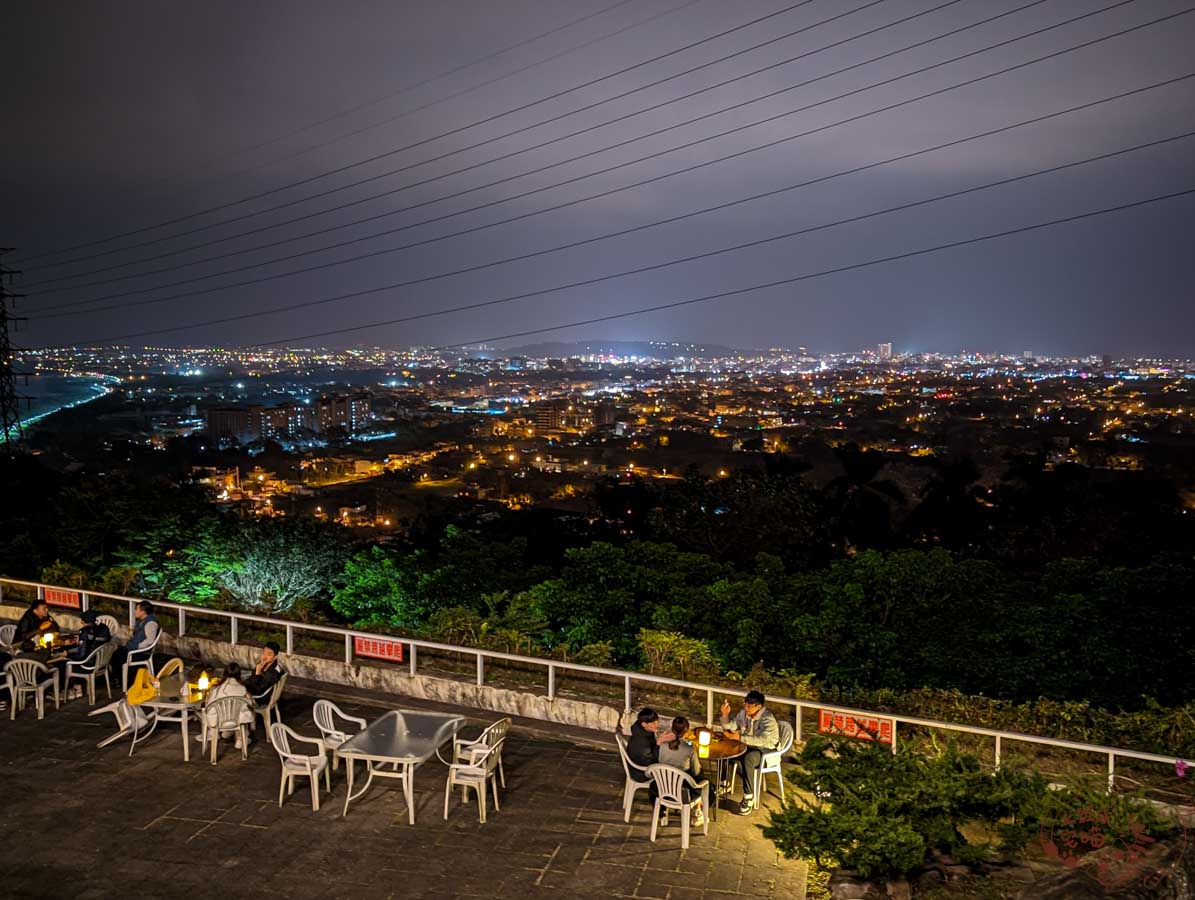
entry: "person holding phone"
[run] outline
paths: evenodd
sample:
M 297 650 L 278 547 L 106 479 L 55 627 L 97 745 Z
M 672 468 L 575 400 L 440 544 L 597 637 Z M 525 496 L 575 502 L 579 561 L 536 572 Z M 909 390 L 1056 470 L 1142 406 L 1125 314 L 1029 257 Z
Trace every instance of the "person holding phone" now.
M 740 815 L 747 815 L 753 810 L 756 774 L 761 764 L 763 754 L 777 749 L 780 743 L 780 730 L 774 715 L 766 708 L 764 695 L 755 689 L 746 694 L 743 708 L 731 719 L 731 704 L 725 699 L 720 708 L 721 722 L 727 738 L 740 741 L 749 747 L 745 754 L 732 761 L 732 765 L 738 766 L 744 787 L 744 796 L 736 812 Z

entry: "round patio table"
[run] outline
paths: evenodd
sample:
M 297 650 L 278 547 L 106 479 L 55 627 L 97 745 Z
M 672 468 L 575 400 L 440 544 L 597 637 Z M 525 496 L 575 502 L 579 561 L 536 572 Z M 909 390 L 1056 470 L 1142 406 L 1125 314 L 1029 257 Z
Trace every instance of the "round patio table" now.
M 743 742 L 727 738 L 722 733 L 711 733 L 711 741 L 707 747 L 700 746 L 697 731 L 692 731 L 686 736 L 686 740 L 691 740 L 698 749 L 698 756 L 702 763 L 709 762 L 714 763 L 716 778 L 714 788 L 711 815 L 712 820 L 716 821 L 719 798 L 725 794 L 723 783 L 725 779 L 725 768 L 727 763 L 745 754 L 748 748 Z

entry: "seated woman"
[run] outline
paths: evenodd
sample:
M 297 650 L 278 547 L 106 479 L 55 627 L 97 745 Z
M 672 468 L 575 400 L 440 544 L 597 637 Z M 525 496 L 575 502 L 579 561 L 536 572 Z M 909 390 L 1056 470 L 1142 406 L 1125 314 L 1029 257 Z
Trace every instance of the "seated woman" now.
M 690 728 L 690 724 L 686 717 L 675 717 L 671 725 L 671 740 L 659 745 L 659 763 L 681 769 L 701 781 L 701 767 L 697 747 L 684 739 Z M 682 788 L 686 800 L 690 802 L 693 816 L 692 824 L 697 827 L 704 825 L 704 814 L 701 804 L 700 793 L 686 784 Z
M 244 710 L 238 715 L 238 723 L 252 726 L 254 722 L 251 700 L 245 687 L 241 682 L 241 668 L 237 662 L 231 661 L 226 666 L 219 681 L 209 692 L 204 707 L 210 707 L 215 700 L 227 697 L 237 697 L 244 698 L 246 702 Z M 226 739 L 235 734 L 236 740 L 235 749 L 242 749 L 241 732 L 225 730 L 220 733 L 220 737 Z M 218 724 L 209 712 L 205 708 L 204 719 L 204 727 L 210 731 L 214 731 Z M 209 734 L 209 739 L 213 740 L 217 739 L 215 734 Z

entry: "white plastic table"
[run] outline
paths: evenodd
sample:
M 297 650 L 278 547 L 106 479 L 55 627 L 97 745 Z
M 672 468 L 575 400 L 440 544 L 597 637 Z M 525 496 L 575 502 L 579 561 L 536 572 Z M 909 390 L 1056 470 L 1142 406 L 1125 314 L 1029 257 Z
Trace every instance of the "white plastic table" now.
M 192 714 L 203 706 L 205 694 L 190 691 L 184 676 L 180 674 L 162 679 L 153 699 L 144 701 L 141 705 L 154 710 L 156 714 L 147 731 L 140 735 L 134 735 L 134 745 L 150 736 L 160 722 L 178 722 L 181 726 L 184 761 L 189 762 L 189 722 Z
M 338 753 L 345 761 L 348 787 L 342 815 L 346 815 L 350 802 L 362 796 L 369 788 L 374 777 L 397 778 L 402 779 L 404 796 L 411 825 L 415 820 L 413 782 L 414 770 L 436 753 L 439 747 L 451 740 L 466 721 L 464 717 L 438 712 L 395 710 L 388 712 L 339 746 Z M 354 794 L 354 763 L 357 759 L 366 763 L 367 778 L 361 789 Z M 393 767 L 389 772 L 384 768 L 385 764 Z

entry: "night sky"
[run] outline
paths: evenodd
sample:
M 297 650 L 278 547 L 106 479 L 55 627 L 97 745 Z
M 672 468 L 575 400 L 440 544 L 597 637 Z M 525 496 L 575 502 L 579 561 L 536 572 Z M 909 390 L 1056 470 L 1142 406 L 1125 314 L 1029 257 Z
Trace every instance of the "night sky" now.
M 35 347 L 112 339 L 139 345 L 233 346 L 269 341 L 340 347 L 459 343 L 555 326 L 836 268 L 1195 188 L 1195 136 L 966 195 L 670 267 L 481 309 L 322 337 L 303 336 L 536 291 L 805 229 L 1195 131 L 1195 77 L 930 153 L 616 238 L 403 288 L 222 324 L 200 323 L 436 275 L 627 229 L 866 165 L 1195 73 L 1195 12 L 855 122 L 834 123 L 1195 7 L 1190 0 L 1045 0 L 975 28 L 687 125 L 680 124 L 1024 6 L 1030 0 L 819 0 L 553 99 L 537 101 L 783 9 L 796 0 L 454 0 L 54 3 L 4 3 L 5 96 L 0 244 L 21 248 L 7 260 L 25 268 L 22 345 Z M 1066 224 L 669 310 L 498 342 L 589 339 L 689 339 L 746 347 L 795 346 L 834 352 L 892 340 L 897 349 L 1195 356 L 1195 193 Z M 398 247 L 598 194 L 827 125 L 835 127 L 652 183 L 422 246 L 240 287 L 213 288 Z M 526 153 L 516 152 L 799 55 L 799 60 Z M 852 10 L 857 12 L 571 116 L 565 114 Z M 900 75 L 1101 9 L 1109 11 L 907 78 Z M 803 111 L 669 153 L 671 148 L 803 107 Z M 265 227 L 384 192 L 390 194 L 275 228 Z M 818 53 L 811 52 L 923 12 L 920 16 Z M 568 163 L 570 159 L 662 129 L 662 133 Z M 342 190 L 343 185 L 399 168 L 405 171 Z M 496 200 L 570 181 L 503 204 Z

